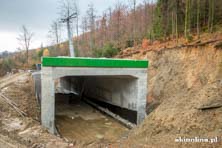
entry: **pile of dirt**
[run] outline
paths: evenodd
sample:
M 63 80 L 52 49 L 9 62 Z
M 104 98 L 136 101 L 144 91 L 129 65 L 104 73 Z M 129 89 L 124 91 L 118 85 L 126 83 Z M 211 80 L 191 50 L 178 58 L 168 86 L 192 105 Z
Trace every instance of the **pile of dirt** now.
M 132 55 L 128 56 L 127 51 L 125 51 L 125 55 L 120 55 L 124 58 L 139 59 L 147 59 L 150 61 L 150 65 L 148 73 L 149 78 L 148 83 L 149 94 L 147 98 L 148 103 L 147 110 L 148 115 L 143 124 L 131 132 L 127 140 L 123 140 L 121 143 L 138 146 L 143 146 L 160 147 L 164 145 L 164 147 L 170 147 L 175 146 L 179 147 L 184 146 L 197 146 L 195 147 L 204 146 L 218 146 L 222 143 L 219 139 L 217 143 L 206 143 L 202 142 L 192 143 L 180 143 L 175 142 L 175 139 L 180 137 L 185 138 L 212 138 L 216 137 L 221 140 L 222 130 L 222 115 L 221 117 L 222 109 L 222 50 L 214 48 L 220 41 L 205 44 L 202 46 L 194 47 L 194 46 L 179 48 L 175 48 L 171 50 L 151 50 L 144 52 L 144 50 Z M 217 40 L 222 37 L 217 35 Z

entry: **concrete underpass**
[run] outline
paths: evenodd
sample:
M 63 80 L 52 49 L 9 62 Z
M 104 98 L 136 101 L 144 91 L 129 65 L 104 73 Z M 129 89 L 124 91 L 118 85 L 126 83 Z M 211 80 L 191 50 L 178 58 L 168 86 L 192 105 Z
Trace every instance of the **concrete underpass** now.
M 148 61 L 129 60 L 107 59 L 77 58 L 69 58 L 61 57 L 55 58 L 45 57 L 42 59 L 41 82 L 41 124 L 45 127 L 52 133 L 56 133 L 55 122 L 64 117 L 63 114 L 71 114 L 70 116 L 74 118 L 78 111 L 87 112 L 86 108 L 89 108 L 89 102 L 116 114 L 125 121 L 128 121 L 133 124 L 138 124 L 142 122 L 146 115 L 145 111 L 147 91 L 147 73 Z M 58 124 L 62 127 L 62 121 Z M 63 93 L 63 97 L 59 96 Z M 111 119 L 104 119 L 105 120 L 113 120 Z M 69 111 L 65 111 L 67 108 Z M 76 122 L 80 122 L 78 119 Z

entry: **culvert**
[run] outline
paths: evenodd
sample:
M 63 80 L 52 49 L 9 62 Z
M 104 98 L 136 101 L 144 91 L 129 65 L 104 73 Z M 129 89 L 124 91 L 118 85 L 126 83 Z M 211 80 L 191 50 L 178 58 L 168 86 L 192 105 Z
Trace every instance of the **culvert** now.
M 42 60 L 41 83 L 41 89 L 42 93 L 41 102 L 41 122 L 44 127 L 48 129 L 50 133 L 55 133 L 55 93 L 72 94 L 78 95 L 82 98 L 86 98 L 90 101 L 104 108 L 109 108 L 110 111 L 120 115 L 124 119 L 136 124 L 138 124 L 142 122 L 146 115 L 145 111 L 147 91 L 147 73 L 148 61 L 144 60 L 133 60 L 111 59 L 99 58 L 101 59 L 89 58 L 81 58 L 59 57 L 43 57 Z

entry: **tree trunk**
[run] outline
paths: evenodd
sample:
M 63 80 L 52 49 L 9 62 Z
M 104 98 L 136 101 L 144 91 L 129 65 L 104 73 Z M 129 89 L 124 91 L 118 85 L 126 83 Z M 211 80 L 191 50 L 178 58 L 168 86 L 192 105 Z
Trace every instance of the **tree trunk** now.
M 176 12 L 176 26 L 175 24 L 176 28 L 176 41 L 178 44 L 178 16 Z
M 200 0 L 197 0 L 197 34 L 199 40 L 200 37 Z
M 133 40 L 135 46 L 136 43 L 136 0 L 133 0 Z
M 175 29 L 174 24 L 174 20 L 175 22 L 174 17 L 174 12 L 172 12 L 171 17 L 172 15 L 171 21 L 172 19 L 172 38 L 174 38 L 174 27 Z
M 211 5 L 212 8 L 211 9 L 212 12 L 211 13 L 212 17 L 211 15 L 211 23 L 210 32 L 212 33 L 213 32 L 214 18 L 215 4 L 215 0 L 211 0 L 212 4 Z
M 184 35 L 186 39 L 188 36 L 188 22 L 189 16 L 188 18 L 189 12 L 188 8 L 189 10 L 189 0 L 186 0 L 186 7 L 185 18 L 185 22 Z
M 211 0 L 207 1 L 209 2 L 209 8 L 208 12 L 209 10 L 208 15 L 208 29 L 209 33 L 212 33 L 213 29 L 214 15 L 215 0 Z
M 27 56 L 26 54 L 27 58 L 27 67 L 29 63 L 29 62 L 28 58 L 29 60 L 29 53 L 27 48 L 26 47 L 26 52 Z
M 188 4 L 188 37 L 190 35 L 191 27 L 191 0 L 187 0 L 189 1 Z
M 179 4 L 179 0 L 176 0 L 176 14 L 175 12 L 176 18 L 175 16 L 176 22 L 175 26 L 176 28 L 176 40 L 178 44 L 178 10 Z

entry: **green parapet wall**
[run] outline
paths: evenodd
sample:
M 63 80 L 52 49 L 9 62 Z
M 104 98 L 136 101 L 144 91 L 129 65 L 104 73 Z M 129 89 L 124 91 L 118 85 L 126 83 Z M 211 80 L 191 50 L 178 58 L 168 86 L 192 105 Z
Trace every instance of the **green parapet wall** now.
M 42 66 L 45 67 L 95 67 L 114 68 L 148 68 L 149 64 L 149 61 L 145 60 L 137 60 L 119 59 L 101 58 L 82 58 L 76 57 L 78 58 L 66 57 L 43 57 L 42 60 Z

